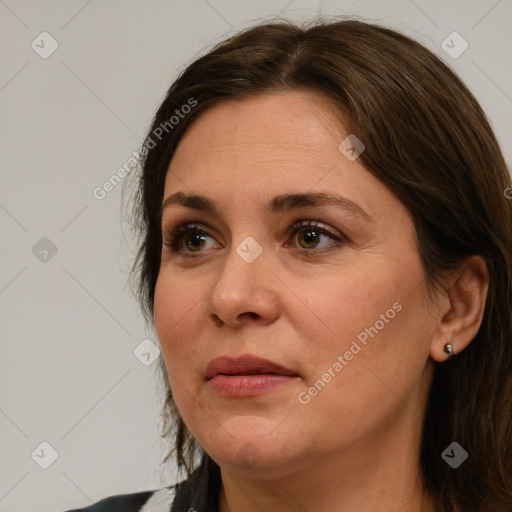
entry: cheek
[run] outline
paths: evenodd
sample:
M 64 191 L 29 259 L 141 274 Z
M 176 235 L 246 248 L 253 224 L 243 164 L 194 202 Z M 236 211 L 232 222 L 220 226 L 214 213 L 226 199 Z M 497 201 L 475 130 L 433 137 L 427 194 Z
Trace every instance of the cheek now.
M 317 347 L 329 351 L 347 350 L 352 340 L 359 334 L 376 323 L 381 327 L 380 315 L 385 315 L 385 320 L 392 322 L 396 314 L 393 304 L 401 301 L 408 291 L 403 274 L 398 275 L 395 269 L 383 265 L 375 268 L 360 268 L 346 272 L 338 272 L 336 279 L 331 275 L 322 280 L 318 287 L 313 290 L 305 288 L 301 291 L 306 307 L 307 317 L 311 318 L 308 329 L 312 332 L 318 332 L 322 336 L 316 336 Z M 298 314 L 296 320 L 304 326 L 304 314 L 301 319 Z
M 202 383 L 195 368 L 200 350 L 195 341 L 200 339 L 201 320 L 200 315 L 202 304 L 198 286 L 192 287 L 181 281 L 176 274 L 167 278 L 165 272 L 160 274 L 156 284 L 154 306 L 154 314 L 155 326 L 169 378 L 169 382 L 174 400 L 184 419 L 193 415 L 194 401 L 190 398 L 197 395 Z
M 327 439 L 351 439 L 379 428 L 408 409 L 420 414 L 421 389 L 420 384 L 428 356 L 432 324 L 427 320 L 421 319 L 424 308 L 420 294 L 416 291 L 412 296 L 404 289 L 385 293 L 385 289 L 368 297 L 366 292 L 354 291 L 356 299 L 348 301 L 343 293 L 333 297 L 332 304 L 342 306 L 337 315 L 333 313 L 330 319 L 337 327 L 329 338 L 317 337 L 319 347 L 311 347 L 306 353 L 308 371 L 300 399 L 304 413 L 308 413 L 310 434 L 320 430 Z
M 398 397 L 405 401 L 421 379 L 429 356 L 430 345 L 435 329 L 435 321 L 424 301 L 422 286 L 417 286 L 413 280 L 402 280 L 390 282 L 376 289 L 360 293 L 357 299 L 348 304 L 342 317 L 351 328 L 341 334 L 337 352 L 346 359 L 350 359 L 344 370 L 344 379 L 339 379 L 338 383 L 347 387 L 360 405 L 365 404 L 377 408 L 386 405 L 390 407 L 399 403 Z
M 171 375 L 185 374 L 186 369 L 190 367 L 190 362 L 195 352 L 194 340 L 199 339 L 200 322 L 198 315 L 201 310 L 201 296 L 198 292 L 198 288 L 189 288 L 174 275 L 172 279 L 166 278 L 165 273 L 159 276 L 156 284 L 154 300 L 154 317 L 156 330 L 168 371 Z
M 336 379 L 333 389 L 339 385 L 357 388 L 357 395 L 369 386 L 383 386 L 370 369 L 390 383 L 403 387 L 406 381 L 416 379 L 414 373 L 420 374 L 427 359 L 433 326 L 422 296 L 423 273 L 418 261 L 411 260 L 399 266 L 392 264 L 374 266 L 372 273 L 360 266 L 357 271 L 343 274 L 343 278 L 322 280 L 322 285 L 310 291 L 305 302 L 309 315 L 297 314 L 295 320 L 308 334 L 307 359 L 305 366 L 311 384 L 336 363 L 339 355 L 343 357 L 343 370 L 336 373 L 345 377 Z M 403 370 L 408 359 L 408 370 Z

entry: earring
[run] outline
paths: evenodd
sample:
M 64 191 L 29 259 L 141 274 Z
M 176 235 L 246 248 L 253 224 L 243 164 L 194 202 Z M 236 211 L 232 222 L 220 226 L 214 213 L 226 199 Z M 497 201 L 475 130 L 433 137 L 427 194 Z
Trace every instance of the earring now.
M 451 359 L 454 354 L 453 347 L 451 344 L 445 344 L 444 348 L 444 352 L 448 354 L 448 359 Z

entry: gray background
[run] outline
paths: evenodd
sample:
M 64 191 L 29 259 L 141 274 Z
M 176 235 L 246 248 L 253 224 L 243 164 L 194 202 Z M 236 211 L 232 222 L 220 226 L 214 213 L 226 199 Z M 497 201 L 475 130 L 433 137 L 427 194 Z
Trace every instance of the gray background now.
M 160 402 L 156 390 L 157 363 L 145 366 L 133 353 L 145 337 L 158 343 L 152 332 L 146 332 L 138 307 L 128 291 L 127 272 L 135 249 L 121 215 L 121 184 L 99 201 L 93 197 L 92 190 L 101 185 L 138 149 L 153 114 L 178 70 L 210 45 L 257 20 L 279 15 L 296 20 L 309 20 L 319 14 L 354 14 L 398 29 L 419 40 L 449 63 L 470 87 L 488 115 L 510 163 L 511 159 L 512 81 L 512 0 L 454 1 L 428 0 L 362 1 L 226 1 L 218 0 L 160 1 L 44 1 L 0 0 L 0 32 L 2 60 L 0 83 L 2 166 L 0 186 L 0 227 L 2 235 L 0 282 L 1 346 L 0 375 L 0 512 L 54 512 L 91 503 L 108 495 L 164 487 L 177 478 L 173 466 L 163 473 L 159 466 L 164 448 L 159 437 Z M 452 59 L 440 45 L 455 30 L 470 44 L 461 56 Z M 57 51 L 44 59 L 31 47 L 32 41 L 47 52 L 52 42 L 39 36 L 45 30 L 58 42 Z M 58 452 L 58 457 L 46 470 L 39 466 L 52 461 L 46 441 Z M 58 251 L 45 253 L 49 241 L 38 242 L 46 236 Z

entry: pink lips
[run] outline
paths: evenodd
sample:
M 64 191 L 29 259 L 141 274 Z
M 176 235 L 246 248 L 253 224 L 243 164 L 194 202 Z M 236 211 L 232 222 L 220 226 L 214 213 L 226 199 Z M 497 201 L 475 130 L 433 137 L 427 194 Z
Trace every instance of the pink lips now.
M 249 355 L 245 355 L 235 358 L 225 356 L 216 358 L 210 362 L 206 369 L 206 377 L 214 392 L 222 396 L 236 397 L 253 396 L 295 380 L 299 375 L 293 370 L 268 360 Z

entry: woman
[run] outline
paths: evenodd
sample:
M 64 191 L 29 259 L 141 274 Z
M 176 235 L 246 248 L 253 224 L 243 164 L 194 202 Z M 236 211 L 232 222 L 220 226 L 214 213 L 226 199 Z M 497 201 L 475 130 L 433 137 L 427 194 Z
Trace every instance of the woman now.
M 512 202 L 505 196 L 510 179 L 499 145 L 477 101 L 456 75 L 426 48 L 393 30 L 358 21 L 346 20 L 300 28 L 285 22 L 254 26 L 227 40 L 188 66 L 171 87 L 154 120 L 142 150 L 143 161 L 137 209 L 142 244 L 134 268 L 144 312 L 155 327 L 163 352 L 162 372 L 167 386 L 165 407 L 166 433 L 174 445 L 166 460 L 173 455 L 186 477 L 182 483 L 158 491 L 111 497 L 84 510 L 198 511 L 242 512 L 265 511 L 512 511 Z

